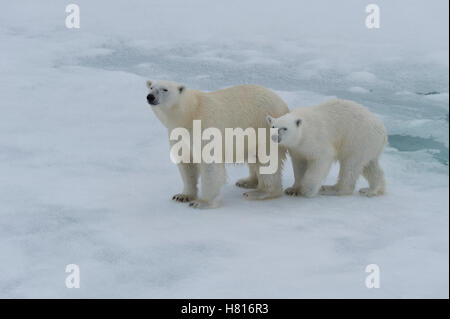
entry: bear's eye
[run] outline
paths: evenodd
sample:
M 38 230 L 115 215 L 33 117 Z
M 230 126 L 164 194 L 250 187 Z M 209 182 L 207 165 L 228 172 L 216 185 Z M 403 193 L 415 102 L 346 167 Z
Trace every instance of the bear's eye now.
M 162 89 L 163 92 L 167 92 L 169 90 L 166 89 Z
M 287 128 L 284 127 L 279 130 L 286 131 L 287 131 Z

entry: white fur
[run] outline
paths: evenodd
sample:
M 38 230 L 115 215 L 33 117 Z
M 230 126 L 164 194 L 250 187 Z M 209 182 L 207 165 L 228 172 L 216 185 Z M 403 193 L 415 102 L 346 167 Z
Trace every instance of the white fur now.
M 201 120 L 202 130 L 213 126 L 221 131 L 223 137 L 225 128 L 254 128 L 257 132 L 258 128 L 269 128 L 265 119 L 266 115 L 280 116 L 289 112 L 285 103 L 272 91 L 256 85 L 242 85 L 208 93 L 195 90 L 188 90 L 182 85 L 174 82 L 162 81 L 154 83 L 148 80 L 147 85 L 150 94 L 157 94 L 157 105 L 152 105 L 152 110 L 169 131 L 181 127 L 185 128 L 192 134 L 193 120 Z M 184 185 L 183 192 L 172 197 L 175 201 L 190 202 L 191 207 L 208 208 L 217 207 L 219 203 L 219 197 L 221 189 L 226 180 L 226 173 L 224 164 L 208 164 L 204 163 L 196 164 L 178 164 Z M 259 163 L 249 165 L 250 177 L 237 181 L 236 186 L 257 189 L 243 194 L 248 199 L 267 199 L 281 196 L 282 192 L 281 175 L 282 163 L 285 158 L 286 149 L 279 147 L 279 158 L 278 169 L 275 174 L 259 175 Z M 197 200 L 198 190 L 196 184 L 201 176 L 202 192 L 201 198 Z M 270 138 L 269 133 L 266 140 Z
M 362 195 L 371 196 L 382 195 L 385 191 L 385 179 L 378 161 L 387 141 L 387 136 L 385 128 L 382 122 L 366 108 L 352 101 L 335 99 L 316 106 L 299 108 L 283 116 L 275 119 L 269 116 L 267 120 L 269 124 L 278 129 L 279 135 L 272 138 L 279 139 L 279 143 L 287 148 L 292 158 L 295 180 L 295 184 L 284 192 L 289 195 L 301 195 L 309 197 L 315 196 L 319 192 L 325 195 L 345 195 L 352 194 L 357 180 L 361 174 L 369 181 L 369 187 L 359 190 Z M 322 182 L 328 174 L 333 161 L 339 161 L 340 165 L 338 184 L 320 187 Z

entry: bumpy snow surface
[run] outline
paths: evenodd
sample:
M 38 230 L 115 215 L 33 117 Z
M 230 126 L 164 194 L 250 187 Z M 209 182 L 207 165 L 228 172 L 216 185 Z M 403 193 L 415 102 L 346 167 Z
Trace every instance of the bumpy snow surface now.
M 157 298 L 234 297 L 302 298 L 335 297 L 380 298 L 431 297 L 448 298 L 449 284 L 448 153 L 449 135 L 448 1 L 379 1 L 381 29 L 366 29 L 365 5 L 359 1 L 181 1 L 76 1 L 81 11 L 81 29 L 65 28 L 65 3 L 50 1 L 3 1 L 0 8 L 0 297 L 80 298 L 117 297 Z M 223 206 L 214 210 L 196 210 L 170 200 L 172 195 L 181 191 L 181 180 L 177 168 L 169 159 L 167 132 L 145 102 L 145 79 L 169 79 L 185 83 L 188 87 L 208 91 L 244 83 L 260 84 L 276 91 L 291 108 L 319 103 L 332 97 L 349 98 L 365 105 L 382 118 L 389 132 L 389 144 L 381 160 L 389 186 L 386 196 L 368 199 L 357 194 L 345 197 L 287 198 L 252 203 L 242 198 L 243 190 L 234 187 L 235 180 L 248 174 L 245 166 L 228 166 L 228 183 L 223 190 Z M 65 284 L 67 264 L 80 266 L 80 289 L 67 289 Z M 380 266 L 380 288 L 367 289 L 365 282 L 368 264 Z M 284 187 L 293 183 L 292 165 L 287 161 L 284 172 Z M 333 167 L 326 183 L 334 183 L 338 167 Z M 357 188 L 367 185 L 361 178 Z

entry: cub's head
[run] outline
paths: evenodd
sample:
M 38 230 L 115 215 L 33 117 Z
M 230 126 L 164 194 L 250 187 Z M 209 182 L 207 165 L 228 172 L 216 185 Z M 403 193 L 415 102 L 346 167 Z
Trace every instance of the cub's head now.
M 146 85 L 148 89 L 147 101 L 150 105 L 159 107 L 164 108 L 169 108 L 178 103 L 181 97 L 182 97 L 186 90 L 185 86 L 181 84 L 175 82 L 165 81 L 152 82 L 147 80 Z
M 269 114 L 266 118 L 269 125 L 272 129 L 275 129 L 275 134 L 272 133 L 271 139 L 275 142 L 286 147 L 293 147 L 297 145 L 300 141 L 302 134 L 302 119 L 295 117 L 293 114 L 289 113 L 277 118 L 272 118 Z

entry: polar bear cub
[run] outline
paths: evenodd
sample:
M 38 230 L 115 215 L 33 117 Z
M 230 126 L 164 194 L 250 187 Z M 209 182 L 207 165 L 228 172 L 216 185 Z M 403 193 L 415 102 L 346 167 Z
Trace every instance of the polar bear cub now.
M 184 128 L 192 135 L 194 120 L 201 120 L 202 128 L 218 128 L 224 137 L 225 128 L 252 128 L 256 131 L 260 128 L 266 128 L 267 134 L 263 138 L 267 145 L 270 140 L 269 127 L 266 121 L 267 113 L 275 117 L 279 117 L 289 112 L 288 107 L 281 98 L 271 91 L 262 87 L 254 85 L 241 85 L 208 93 L 196 90 L 189 90 L 183 85 L 175 82 L 163 81 L 155 82 L 147 81 L 148 94 L 147 101 L 156 115 L 168 130 L 169 134 L 175 129 Z M 183 192 L 173 196 L 173 200 L 181 202 L 190 202 L 190 207 L 203 208 L 213 208 L 218 206 L 221 188 L 226 181 L 225 162 L 225 152 L 223 152 L 224 160 L 220 163 L 177 163 L 184 185 Z M 276 172 L 272 174 L 260 174 L 261 161 L 257 159 L 249 164 L 250 177 L 240 180 L 235 184 L 240 187 L 256 189 L 243 194 L 246 199 L 268 199 L 278 197 L 282 195 L 281 171 L 286 152 L 285 148 L 278 147 L 278 160 Z M 201 179 L 202 197 L 198 198 L 197 182 Z M 177 141 L 169 141 L 172 145 Z M 192 150 L 192 139 L 190 147 Z
M 382 122 L 366 108 L 354 102 L 346 100 L 334 99 L 316 106 L 299 108 L 277 119 L 267 115 L 267 121 L 272 127 L 277 129 L 278 134 L 272 136 L 273 140 L 286 147 L 291 155 L 295 179 L 294 185 L 284 190 L 286 194 L 295 196 L 302 195 L 308 197 L 314 196 L 318 193 L 325 195 L 348 195 L 353 193 L 357 180 L 361 174 L 367 179 L 370 187 L 359 190 L 360 194 L 370 197 L 384 194 L 386 185 L 383 172 L 379 165 L 379 158 L 387 142 L 387 135 L 386 130 Z M 321 186 L 322 181 L 327 177 L 333 161 L 338 161 L 340 165 L 339 177 L 335 185 Z

